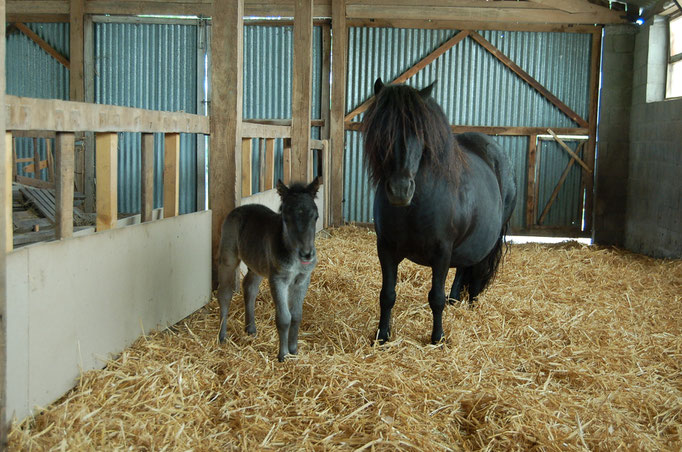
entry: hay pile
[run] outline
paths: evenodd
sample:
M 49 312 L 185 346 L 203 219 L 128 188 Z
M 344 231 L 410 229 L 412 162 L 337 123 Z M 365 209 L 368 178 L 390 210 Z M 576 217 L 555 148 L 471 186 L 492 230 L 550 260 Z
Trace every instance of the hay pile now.
M 430 270 L 406 262 L 401 265 L 392 341 L 383 347 L 371 346 L 378 322 L 379 268 L 373 232 L 366 229 L 346 227 L 322 233 L 317 242 L 320 261 L 305 302 L 298 357 L 278 364 L 274 311 L 266 283 L 262 286 L 256 313 L 258 337 L 245 336 L 241 294 L 234 298 L 228 326 L 229 342 L 217 345 L 218 307 L 215 301 L 171 329 L 142 338 L 103 370 L 84 373 L 78 387 L 39 416 L 12 427 L 10 449 L 37 450 L 189 450 L 441 450 L 518 449 L 565 450 L 596 449 L 680 450 L 682 440 L 682 262 L 655 260 L 611 249 L 591 248 L 577 244 L 512 246 L 495 283 L 483 295 L 474 311 L 462 305 L 447 307 L 443 321 L 447 342 L 440 346 L 430 346 L 431 316 L 426 299 L 430 284 Z

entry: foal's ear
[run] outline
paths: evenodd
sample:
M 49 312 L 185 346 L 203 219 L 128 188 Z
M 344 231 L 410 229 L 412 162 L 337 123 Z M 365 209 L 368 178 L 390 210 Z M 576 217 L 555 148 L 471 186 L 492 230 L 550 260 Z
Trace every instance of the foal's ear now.
M 277 191 L 280 197 L 283 198 L 289 191 L 288 187 L 280 180 L 282 179 L 278 179 L 276 186 Z
M 420 90 L 419 89 L 419 94 L 424 98 L 426 98 L 430 96 L 434 87 L 435 83 L 436 85 L 437 80 L 436 80 L 426 87 Z
M 374 94 L 377 95 L 378 95 L 381 90 L 383 89 L 384 85 L 381 78 L 377 78 L 374 84 Z
M 315 197 L 318 191 L 319 187 L 321 183 L 321 179 L 319 175 L 306 187 L 306 191 L 312 195 L 314 197 Z

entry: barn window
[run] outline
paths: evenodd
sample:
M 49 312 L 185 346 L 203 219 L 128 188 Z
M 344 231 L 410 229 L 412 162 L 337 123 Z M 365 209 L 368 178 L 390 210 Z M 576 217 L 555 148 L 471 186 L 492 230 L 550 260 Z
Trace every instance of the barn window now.
M 682 97 L 682 15 L 678 15 L 669 20 L 669 46 L 668 69 L 666 98 Z

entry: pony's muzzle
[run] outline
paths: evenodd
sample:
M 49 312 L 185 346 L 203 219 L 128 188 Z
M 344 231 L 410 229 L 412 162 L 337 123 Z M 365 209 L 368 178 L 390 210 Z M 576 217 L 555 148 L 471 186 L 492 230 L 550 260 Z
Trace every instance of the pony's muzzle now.
M 399 206 L 407 206 L 410 204 L 415 191 L 415 183 L 413 178 L 401 177 L 399 178 L 393 178 L 388 180 L 386 184 L 386 192 L 388 200 L 392 205 Z
M 314 248 L 311 250 L 300 250 L 298 254 L 299 254 L 299 258 L 302 264 L 307 265 L 311 263 L 315 256 L 315 252 Z

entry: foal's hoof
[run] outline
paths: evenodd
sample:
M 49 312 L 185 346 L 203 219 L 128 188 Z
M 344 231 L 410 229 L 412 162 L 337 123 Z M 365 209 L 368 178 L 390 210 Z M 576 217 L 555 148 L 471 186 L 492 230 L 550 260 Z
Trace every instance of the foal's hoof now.
M 380 346 L 385 344 L 389 341 L 390 337 L 390 331 L 382 332 L 381 330 L 377 330 L 377 334 L 375 336 L 375 342 L 374 340 L 375 345 L 379 345 Z
M 287 354 L 279 354 L 278 356 L 278 360 L 279 362 L 283 362 L 285 361 L 287 356 L 289 355 Z
M 432 335 L 431 340 L 431 344 L 434 345 L 438 345 L 446 342 L 443 334 L 442 333 L 440 334 Z

